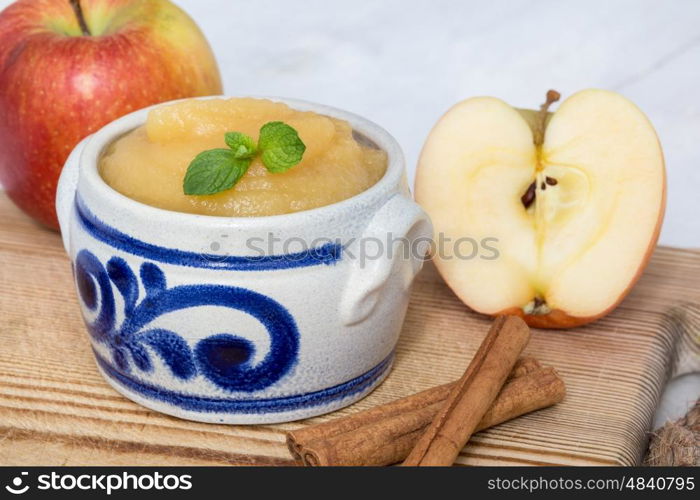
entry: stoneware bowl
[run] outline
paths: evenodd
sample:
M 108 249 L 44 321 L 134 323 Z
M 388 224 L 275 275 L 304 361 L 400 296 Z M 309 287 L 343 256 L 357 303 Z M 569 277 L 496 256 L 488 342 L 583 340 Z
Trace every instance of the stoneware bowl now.
M 205 216 L 173 212 L 148 206 L 126 197 L 109 187 L 98 174 L 99 156 L 113 140 L 145 122 L 149 109 L 137 111 L 114 121 L 80 143 L 69 156 L 58 186 L 57 207 L 64 244 L 74 266 L 75 283 L 99 371 L 118 392 L 147 407 L 185 419 L 222 423 L 266 423 L 296 420 L 332 411 L 355 402 L 373 390 L 389 373 L 407 305 L 409 285 L 423 263 L 417 243 L 430 237 L 432 229 L 427 216 L 411 198 L 406 184 L 404 159 L 398 144 L 386 131 L 368 120 L 340 110 L 298 100 L 276 99 L 300 110 L 308 110 L 346 120 L 352 125 L 357 137 L 388 152 L 388 168 L 381 181 L 363 193 L 335 204 L 293 214 L 248 218 Z

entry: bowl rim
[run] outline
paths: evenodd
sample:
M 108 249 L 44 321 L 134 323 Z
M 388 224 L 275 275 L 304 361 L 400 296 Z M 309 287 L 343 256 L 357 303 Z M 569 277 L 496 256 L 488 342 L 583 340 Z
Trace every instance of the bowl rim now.
M 310 218 L 332 216 L 357 206 L 357 204 L 370 205 L 396 190 L 396 186 L 400 184 L 405 171 L 405 159 L 398 141 L 387 131 L 377 124 L 357 114 L 330 106 L 300 99 L 269 96 L 244 96 L 215 95 L 180 99 L 163 102 L 134 111 L 111 122 L 91 135 L 79 157 L 78 196 L 82 186 L 95 191 L 96 196 L 108 203 L 155 220 L 172 220 L 176 218 L 183 223 L 203 225 L 219 225 L 223 223 L 233 223 L 237 226 L 246 227 L 283 223 L 290 224 L 301 223 Z M 296 110 L 314 112 L 349 122 L 354 130 L 372 141 L 387 154 L 387 168 L 383 175 L 376 183 L 360 193 L 340 201 L 311 209 L 283 214 L 260 216 L 224 216 L 188 213 L 155 207 L 133 199 L 112 188 L 101 176 L 98 169 L 99 159 L 105 148 L 120 136 L 144 124 L 150 111 L 156 108 L 187 100 L 229 99 L 242 98 L 266 99 L 286 104 Z

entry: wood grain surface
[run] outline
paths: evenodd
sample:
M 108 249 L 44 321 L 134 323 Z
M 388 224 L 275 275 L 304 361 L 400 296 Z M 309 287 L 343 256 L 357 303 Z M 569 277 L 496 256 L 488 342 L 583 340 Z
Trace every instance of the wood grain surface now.
M 153 412 L 123 398 L 106 384 L 96 370 L 73 287 L 70 266 L 57 234 L 36 226 L 14 208 L 6 198 L 0 197 L 0 438 L 0 465 L 141 465 L 292 464 L 284 442 L 283 431 L 376 405 L 455 379 L 461 374 L 486 332 L 491 321 L 469 311 L 445 285 L 430 265 L 418 277 L 391 375 L 374 393 L 351 407 L 331 415 L 283 425 L 244 426 L 214 425 L 186 421 Z M 700 251 L 659 248 L 638 286 L 613 314 L 591 325 L 568 331 L 535 330 L 525 354 L 537 357 L 545 365 L 555 366 L 567 384 L 568 394 L 563 403 L 476 434 L 458 457 L 458 464 L 532 465 L 537 464 L 601 465 L 638 463 L 646 446 L 648 431 L 661 391 L 669 376 L 698 369 L 700 358 Z

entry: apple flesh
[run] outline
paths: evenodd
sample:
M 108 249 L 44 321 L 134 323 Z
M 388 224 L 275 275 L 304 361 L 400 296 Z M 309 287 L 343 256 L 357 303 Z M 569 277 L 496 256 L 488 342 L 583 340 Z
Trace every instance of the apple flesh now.
M 57 228 L 54 200 L 58 176 L 69 153 L 80 140 L 109 122 L 129 112 L 156 103 L 184 97 L 220 94 L 222 90 L 218 67 L 206 40 L 194 22 L 181 10 L 167 0 L 85 0 L 81 2 L 65 0 L 18 0 L 0 13 L 0 181 L 10 198 L 24 211 L 47 226 Z M 82 28 L 78 11 L 85 22 Z
M 445 114 L 430 133 L 420 157 L 416 181 L 416 198 L 431 216 L 436 231 L 455 241 L 461 237 L 497 239 L 498 258 L 463 259 L 448 247 L 434 257 L 441 276 L 464 303 L 476 311 L 490 315 L 517 314 L 533 327 L 564 328 L 588 323 L 612 311 L 627 294 L 644 269 L 658 238 L 665 206 L 665 171 L 662 151 L 656 133 L 647 118 L 633 103 L 616 93 L 600 90 L 584 90 L 569 97 L 556 112 L 517 110 L 497 98 L 477 97 L 459 103 Z

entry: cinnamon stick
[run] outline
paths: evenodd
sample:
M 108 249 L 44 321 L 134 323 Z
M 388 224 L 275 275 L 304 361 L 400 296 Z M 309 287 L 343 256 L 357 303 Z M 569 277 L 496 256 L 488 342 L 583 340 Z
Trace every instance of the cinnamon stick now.
M 454 386 L 435 418 L 422 435 L 404 462 L 408 466 L 430 466 L 451 465 L 474 432 L 501 390 L 508 376 L 529 339 L 530 330 L 523 320 L 515 316 L 498 316 L 464 374 Z
M 432 421 L 440 410 L 453 384 L 447 384 L 423 392 L 445 397 L 431 404 L 421 406 L 426 398 L 423 393 L 403 398 L 416 406 L 406 412 L 384 417 L 368 413 L 374 410 L 395 407 L 395 402 L 358 413 L 354 415 L 287 434 L 288 445 L 299 462 L 305 465 L 318 466 L 377 466 L 393 464 L 405 459 L 425 429 Z M 550 406 L 562 400 L 565 393 L 564 385 L 553 368 L 543 368 L 513 379 L 506 384 L 492 406 L 477 426 L 478 431 L 497 425 L 527 413 Z M 314 438 L 314 428 L 334 423 L 339 420 L 362 423 L 349 431 Z
M 339 443 L 343 439 L 334 439 L 339 435 L 355 431 L 362 436 L 371 435 L 378 448 L 389 445 L 397 433 L 405 432 L 405 422 L 410 421 L 410 415 L 436 403 L 444 402 L 455 382 L 434 387 L 426 390 L 358 413 L 319 424 L 305 427 L 286 433 L 287 445 L 294 459 L 305 465 L 357 465 L 368 458 L 361 453 L 354 453 L 353 447 L 343 449 L 336 452 L 332 448 L 340 448 Z M 540 368 L 539 361 L 530 357 L 519 358 L 508 378 L 521 376 Z M 390 454 L 385 460 L 392 460 L 378 463 L 372 462 L 363 465 L 381 465 L 398 462 L 404 459 L 415 443 L 415 438 L 409 448 L 403 455 Z M 437 411 L 418 417 L 423 429 L 433 419 Z M 369 450 L 367 456 L 373 455 L 374 451 Z M 401 417 L 395 421 L 391 419 L 397 416 Z M 381 422 L 377 427 L 372 425 Z
M 538 361 L 532 357 L 522 357 L 517 360 L 515 365 L 512 370 L 508 376 L 508 380 L 525 375 L 534 371 L 542 367 Z

